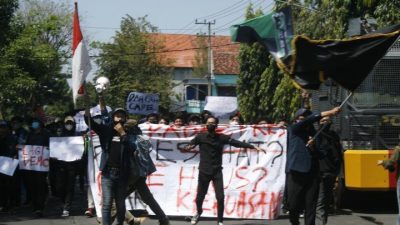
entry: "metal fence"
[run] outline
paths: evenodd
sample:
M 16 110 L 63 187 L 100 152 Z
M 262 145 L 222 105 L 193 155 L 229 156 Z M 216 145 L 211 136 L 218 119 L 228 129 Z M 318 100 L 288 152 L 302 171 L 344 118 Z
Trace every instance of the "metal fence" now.
M 346 149 L 391 149 L 399 143 L 400 125 L 400 42 L 397 42 L 390 50 L 386 56 L 376 65 L 374 69 L 358 88 L 354 92 L 352 97 L 342 110 L 341 116 L 334 118 L 334 128 L 341 137 L 343 144 Z M 331 108 L 341 102 L 349 93 L 332 82 L 327 80 L 321 87 L 319 91 L 312 91 L 312 109 L 315 111 L 323 111 Z

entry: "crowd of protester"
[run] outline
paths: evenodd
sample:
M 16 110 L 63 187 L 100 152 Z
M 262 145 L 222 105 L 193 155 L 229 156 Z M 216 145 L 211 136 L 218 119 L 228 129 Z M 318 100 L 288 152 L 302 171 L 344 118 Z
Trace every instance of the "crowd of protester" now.
M 88 205 L 84 213 L 88 217 L 95 216 L 94 202 L 90 189 L 85 186 L 86 180 L 87 153 L 85 152 L 82 159 L 71 162 L 66 162 L 51 158 L 49 172 L 22 170 L 17 169 L 12 177 L 0 173 L 0 188 L 5 191 L 0 192 L 0 212 L 11 212 L 22 206 L 29 206 L 37 217 L 42 217 L 48 195 L 59 198 L 62 202 L 60 209 L 60 215 L 67 218 L 70 214 L 71 207 L 75 190 L 78 186 L 81 191 L 87 191 Z M 18 116 L 13 117 L 8 121 L 0 119 L 0 155 L 12 158 L 18 158 L 17 145 L 30 145 L 49 146 L 49 137 L 85 136 L 88 131 L 76 132 L 76 121 L 71 113 L 63 118 L 57 118 L 46 124 L 38 118 L 25 119 Z M 306 208 L 306 213 L 310 214 L 306 221 L 315 219 L 315 207 L 318 207 L 317 219 L 323 221 L 319 224 L 326 224 L 327 218 L 327 207 L 330 203 L 326 199 L 332 199 L 331 194 L 339 165 L 337 161 L 332 164 L 327 159 L 321 161 L 323 170 L 321 176 L 322 178 L 319 201 L 314 193 L 313 202 L 311 208 Z M 139 123 L 163 124 L 178 128 L 191 125 L 205 125 L 207 121 L 213 115 L 208 110 L 198 114 L 187 114 L 181 113 L 168 117 L 153 113 L 138 120 Z M 333 160 L 340 160 L 341 149 L 338 136 L 328 130 L 324 130 L 321 141 L 325 144 L 325 148 L 329 148 L 333 144 L 323 140 L 333 136 L 337 146 L 334 151 L 327 149 L 335 154 Z M 251 123 L 260 125 L 274 123 L 284 128 L 292 129 L 286 121 L 272 121 L 267 118 L 261 118 Z M 242 125 L 247 124 L 239 113 L 231 116 L 227 122 L 231 125 Z M 298 215 L 302 213 L 298 206 L 287 208 L 293 212 L 291 216 L 292 224 L 296 224 Z M 99 115 L 92 115 L 93 123 L 100 123 L 103 118 Z M 288 167 L 289 179 L 293 176 Z M 313 189 L 318 190 L 316 182 Z M 289 186 L 289 193 L 294 191 Z M 300 115 L 296 115 L 295 123 Z M 287 184 L 294 183 L 289 180 Z M 303 117 L 308 116 L 302 113 Z M 289 142 L 291 137 L 289 133 Z

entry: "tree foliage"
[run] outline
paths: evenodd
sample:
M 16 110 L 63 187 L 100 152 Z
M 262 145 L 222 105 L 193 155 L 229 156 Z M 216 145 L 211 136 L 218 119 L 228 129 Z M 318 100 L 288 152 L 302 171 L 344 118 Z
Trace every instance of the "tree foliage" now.
M 0 55 L 0 108 L 3 116 L 5 114 L 29 115 L 34 108 L 38 105 L 53 105 L 53 113 L 60 114 L 68 110 L 70 105 L 71 99 L 69 89 L 66 80 L 67 76 L 62 71 L 62 67 L 66 62 L 69 53 L 68 49 L 71 38 L 72 26 L 71 14 L 72 14 L 71 8 L 67 4 L 57 3 L 49 1 L 30 0 L 24 2 L 12 18 L 8 35 L 10 38 Z
M 98 76 L 105 76 L 109 78 L 111 85 L 105 96 L 107 103 L 114 107 L 125 107 L 126 98 L 130 92 L 134 91 L 159 94 L 161 109 L 166 111 L 169 107 L 171 92 L 171 79 L 164 67 L 168 62 L 163 62 L 164 59 L 155 54 L 163 49 L 163 43 L 153 37 L 150 33 L 155 32 L 156 28 L 149 23 L 144 16 L 135 19 L 128 15 L 121 21 L 120 31 L 116 32 L 112 43 L 94 43 L 94 46 L 101 51 L 101 56 L 96 60 L 99 67 L 99 71 Z
M 275 63 L 265 52 L 256 51 L 259 47 L 257 43 L 251 46 L 242 44 L 239 57 L 241 71 L 238 81 L 238 98 L 240 111 L 247 121 L 252 121 L 259 116 L 268 117 L 274 121 L 282 119 L 290 120 L 294 113 L 301 104 L 300 90 L 295 89 L 290 78 L 277 70 Z M 314 39 L 341 39 L 347 37 L 348 23 L 349 19 L 358 17 L 367 18 L 375 18 L 378 23 L 378 28 L 400 23 L 400 17 L 399 11 L 400 7 L 400 0 L 358 0 L 354 1 L 346 0 L 292 0 L 290 1 L 276 1 L 276 10 L 288 6 L 292 7 L 295 34 L 299 34 L 307 36 Z M 255 17 L 256 15 L 250 4 L 246 14 L 248 19 Z
M 0 36 L 0 53 L 4 46 L 7 42 L 10 33 L 9 33 L 11 26 L 11 21 L 13 17 L 14 13 L 18 6 L 18 0 L 0 0 L 0 31 L 1 29 Z

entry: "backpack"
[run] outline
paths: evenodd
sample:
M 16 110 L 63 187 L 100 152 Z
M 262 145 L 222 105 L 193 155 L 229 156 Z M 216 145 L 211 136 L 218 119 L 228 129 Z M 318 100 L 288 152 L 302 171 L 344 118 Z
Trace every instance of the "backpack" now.
M 152 146 L 150 142 L 149 137 L 141 135 L 133 135 L 129 137 L 130 147 L 131 145 L 130 152 L 130 177 L 146 177 L 155 172 L 156 168 L 151 158 L 150 153 L 152 149 Z

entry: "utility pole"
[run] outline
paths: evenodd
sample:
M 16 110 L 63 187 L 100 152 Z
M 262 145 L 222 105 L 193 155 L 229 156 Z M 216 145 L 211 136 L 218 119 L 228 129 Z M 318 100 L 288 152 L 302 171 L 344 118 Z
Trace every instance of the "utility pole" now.
M 208 63 L 207 61 L 208 69 L 208 73 L 206 76 L 208 83 L 208 96 L 211 96 L 211 84 L 212 70 L 211 66 L 212 62 L 212 58 L 211 39 L 211 25 L 215 25 L 215 20 L 211 21 L 207 21 L 205 20 L 202 22 L 198 22 L 196 18 L 195 24 L 208 25 Z

